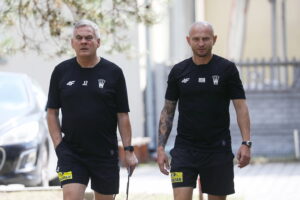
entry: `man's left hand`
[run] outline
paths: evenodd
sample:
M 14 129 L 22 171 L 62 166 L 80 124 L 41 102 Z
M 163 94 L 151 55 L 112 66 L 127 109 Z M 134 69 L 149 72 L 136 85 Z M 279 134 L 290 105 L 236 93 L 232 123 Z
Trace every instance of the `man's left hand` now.
M 128 170 L 130 176 L 131 176 L 134 170 L 138 163 L 138 160 L 135 155 L 134 152 L 125 151 L 125 165 Z

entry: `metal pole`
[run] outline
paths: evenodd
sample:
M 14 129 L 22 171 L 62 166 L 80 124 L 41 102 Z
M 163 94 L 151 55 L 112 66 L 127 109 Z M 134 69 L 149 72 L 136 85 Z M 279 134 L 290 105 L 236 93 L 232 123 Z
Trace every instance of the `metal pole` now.
M 286 1 L 284 0 L 282 0 L 281 8 L 282 10 L 282 40 L 283 52 L 283 56 L 285 62 L 287 59 L 287 42 L 286 25 Z
M 271 14 L 272 26 L 271 24 L 272 32 L 272 58 L 274 61 L 277 57 L 277 28 L 276 11 L 276 0 L 269 0 L 271 3 Z
M 287 57 L 287 42 L 286 25 L 286 1 L 284 0 L 282 0 L 281 5 L 281 18 L 282 36 L 282 47 L 283 61 L 286 62 L 288 58 Z M 288 66 L 285 66 L 284 69 L 284 74 L 282 75 L 284 79 L 283 83 L 285 88 L 288 88 Z
M 146 47 L 147 51 L 146 62 L 146 89 L 146 122 L 147 136 L 151 138 L 151 140 L 149 146 L 150 149 L 155 149 L 156 147 L 156 135 L 154 119 L 154 107 L 153 96 L 154 98 L 153 91 L 153 85 L 152 74 L 153 74 L 151 58 L 152 53 L 151 42 L 150 27 L 146 25 Z M 150 1 L 146 0 L 145 2 L 147 5 Z
M 271 28 L 272 42 L 271 46 L 272 56 L 272 63 L 275 63 L 277 60 L 277 32 L 276 7 L 276 0 L 269 0 L 271 4 Z M 274 89 L 279 83 L 279 77 L 278 68 L 277 66 L 272 64 L 271 67 L 271 77 L 272 89 Z
M 293 133 L 294 139 L 295 154 L 295 158 L 298 159 L 300 159 L 300 155 L 299 144 L 299 133 L 297 129 L 295 129 Z

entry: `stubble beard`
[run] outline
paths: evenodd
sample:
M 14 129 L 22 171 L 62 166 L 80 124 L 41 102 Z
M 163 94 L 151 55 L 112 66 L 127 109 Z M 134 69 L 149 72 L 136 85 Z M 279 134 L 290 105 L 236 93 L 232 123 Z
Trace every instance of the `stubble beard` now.
M 201 53 L 201 54 L 195 51 L 194 50 L 194 55 L 200 58 L 204 58 L 210 56 L 211 52 L 209 52 Z

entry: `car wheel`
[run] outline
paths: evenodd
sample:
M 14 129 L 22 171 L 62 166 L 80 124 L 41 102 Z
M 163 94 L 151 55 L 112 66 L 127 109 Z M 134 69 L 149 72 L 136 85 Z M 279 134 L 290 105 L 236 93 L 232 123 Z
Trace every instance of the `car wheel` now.
M 41 179 L 41 184 L 40 182 L 39 186 L 48 187 L 49 185 L 48 168 L 48 158 L 49 156 L 46 144 L 44 144 L 43 146 L 42 144 L 41 151 L 41 161 L 42 159 L 41 166 L 42 164 L 40 173 Z

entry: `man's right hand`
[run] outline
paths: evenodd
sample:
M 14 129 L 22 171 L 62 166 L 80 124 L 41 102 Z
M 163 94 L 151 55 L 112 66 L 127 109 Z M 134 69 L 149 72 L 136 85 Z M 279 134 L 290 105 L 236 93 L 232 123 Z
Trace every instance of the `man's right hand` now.
M 166 153 L 165 152 L 164 148 L 161 146 L 160 145 L 157 149 L 157 162 L 161 172 L 166 175 L 169 175 L 169 171 L 170 167 L 168 157 Z

